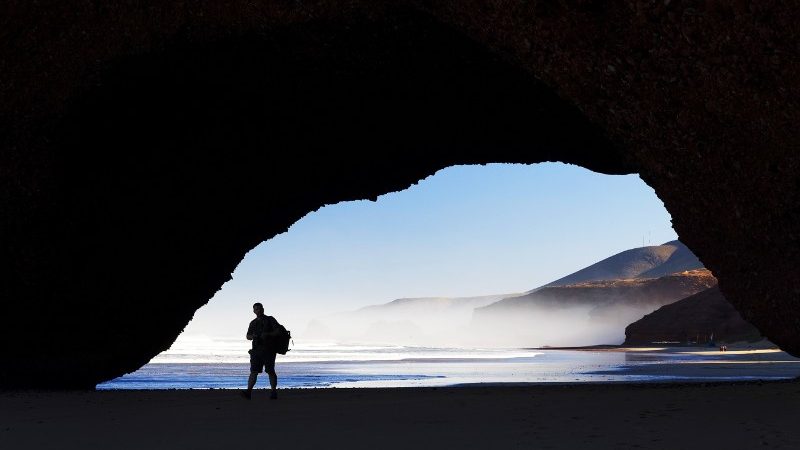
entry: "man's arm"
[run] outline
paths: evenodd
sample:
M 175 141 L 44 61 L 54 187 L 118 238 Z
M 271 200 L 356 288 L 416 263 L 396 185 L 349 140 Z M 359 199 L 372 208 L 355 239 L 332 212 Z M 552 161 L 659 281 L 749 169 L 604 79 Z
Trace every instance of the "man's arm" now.
M 246 335 L 246 339 L 248 340 L 252 340 L 255 338 L 253 323 L 251 322 L 248 327 L 248 329 Z

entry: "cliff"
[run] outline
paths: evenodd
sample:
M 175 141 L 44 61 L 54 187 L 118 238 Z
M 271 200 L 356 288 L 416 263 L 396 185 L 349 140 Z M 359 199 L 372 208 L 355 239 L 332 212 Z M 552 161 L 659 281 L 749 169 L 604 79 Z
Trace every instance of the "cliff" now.
M 707 342 L 713 334 L 715 342 L 726 343 L 741 341 L 757 341 L 762 339 L 761 333 L 752 325 L 744 320 L 731 304 L 726 299 L 717 287 L 712 287 L 674 303 L 662 307 L 625 328 L 625 345 L 644 345 L 656 342 L 679 342 L 683 343 L 692 341 Z

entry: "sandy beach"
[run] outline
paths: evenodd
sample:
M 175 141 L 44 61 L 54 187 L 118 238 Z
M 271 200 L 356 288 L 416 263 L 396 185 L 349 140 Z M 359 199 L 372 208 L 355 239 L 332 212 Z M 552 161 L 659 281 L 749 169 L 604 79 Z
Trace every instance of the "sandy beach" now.
M 277 401 L 269 401 L 266 391 L 258 391 L 250 402 L 230 390 L 46 392 L 0 392 L 0 449 L 57 449 L 82 448 L 151 449 L 288 448 L 297 449 L 522 448 L 606 448 L 707 449 L 800 448 L 800 429 L 796 426 L 800 411 L 800 381 L 700 384 L 640 384 L 496 386 L 448 388 L 283 390 Z

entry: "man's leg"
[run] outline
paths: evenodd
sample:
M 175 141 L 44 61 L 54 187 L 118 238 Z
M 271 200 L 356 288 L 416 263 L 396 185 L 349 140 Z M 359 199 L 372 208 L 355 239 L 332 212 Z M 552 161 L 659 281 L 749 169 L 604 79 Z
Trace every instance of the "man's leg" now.
M 274 399 L 277 398 L 277 392 L 276 392 L 278 380 L 277 375 L 275 369 L 275 364 L 276 354 L 272 353 L 267 356 L 266 367 L 270 382 L 271 389 L 271 393 L 270 398 Z
M 258 358 L 258 356 L 251 353 L 250 360 L 251 365 L 249 378 L 248 379 L 247 390 L 241 394 L 243 397 L 249 400 L 251 398 L 252 392 L 257 380 L 257 377 L 264 363 Z
M 251 372 L 248 379 L 248 385 L 247 390 L 250 394 L 255 385 L 257 380 L 258 373 L 256 372 Z

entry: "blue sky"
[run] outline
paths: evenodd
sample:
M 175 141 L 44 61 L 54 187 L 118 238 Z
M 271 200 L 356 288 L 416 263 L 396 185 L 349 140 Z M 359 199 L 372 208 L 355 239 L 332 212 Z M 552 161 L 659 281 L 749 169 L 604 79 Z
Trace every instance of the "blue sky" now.
M 244 258 L 229 281 L 206 306 L 200 309 L 184 333 L 214 336 L 239 336 L 252 317 L 251 305 L 255 300 L 264 303 L 268 312 L 292 329 L 301 331 L 312 318 L 404 297 L 437 296 L 465 296 L 521 292 L 537 287 L 618 252 L 644 244 L 655 245 L 676 239 L 667 211 L 652 189 L 636 175 L 614 176 L 596 174 L 580 167 L 556 163 L 531 165 L 458 166 L 447 168 L 403 191 L 380 196 L 376 202 L 360 201 L 329 205 L 302 218 L 286 232 L 254 248 Z

